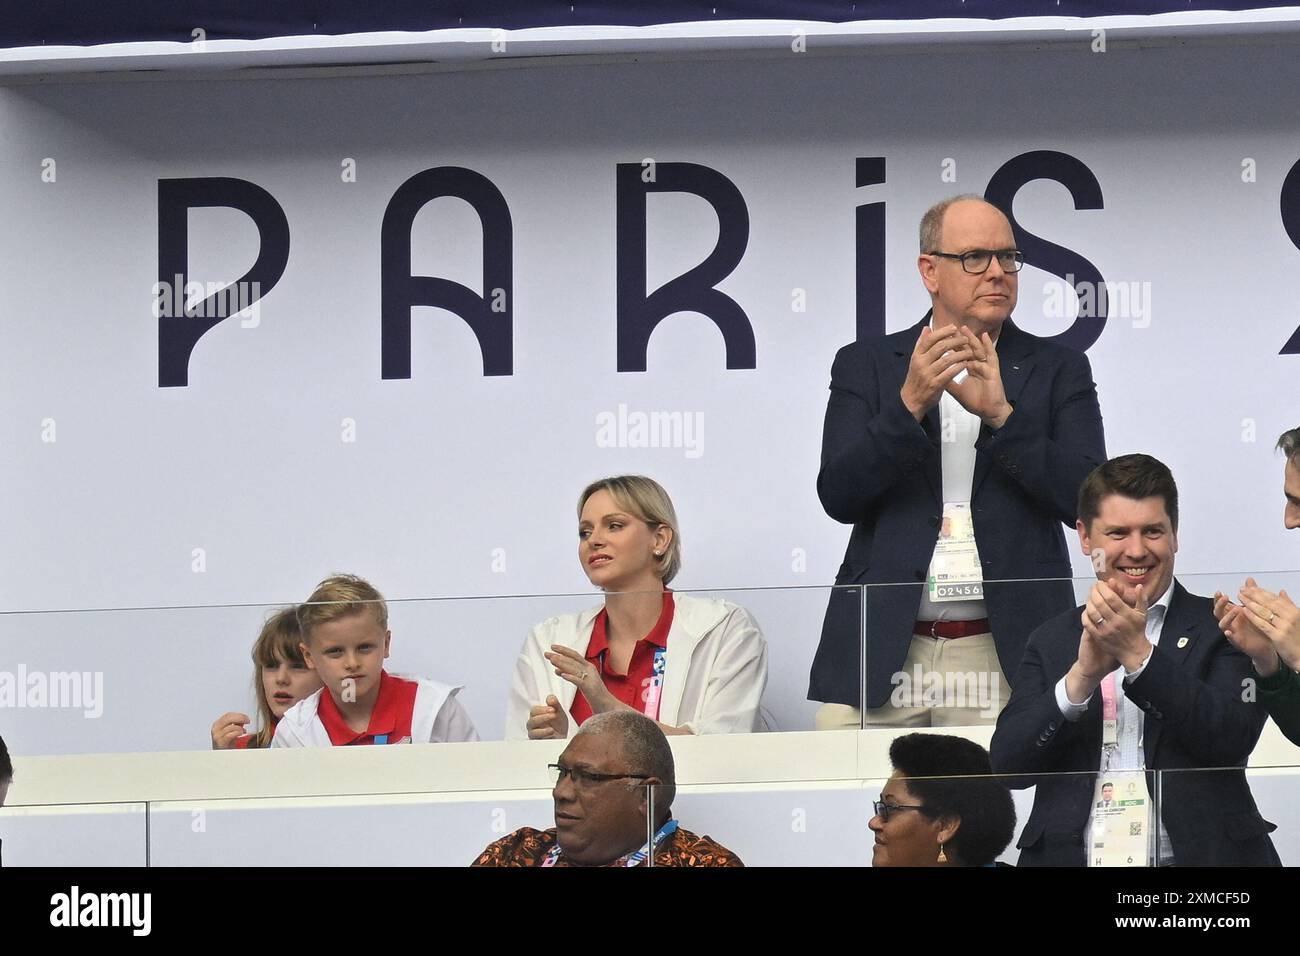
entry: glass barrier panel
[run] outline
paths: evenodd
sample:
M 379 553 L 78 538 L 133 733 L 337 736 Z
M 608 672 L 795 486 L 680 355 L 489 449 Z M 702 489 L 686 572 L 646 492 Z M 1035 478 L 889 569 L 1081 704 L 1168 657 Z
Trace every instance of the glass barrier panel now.
M 861 693 L 862 727 L 973 727 L 994 725 L 1013 692 L 1036 694 L 1050 692 L 1080 655 L 1084 608 L 1089 608 L 1090 642 L 1118 667 L 1123 625 L 1139 621 L 1138 640 L 1192 670 L 1197 679 L 1223 689 L 1230 684 L 1262 700 L 1255 657 L 1268 661 L 1274 650 L 1300 668 L 1300 624 L 1283 633 L 1290 601 L 1280 594 L 1289 582 L 1300 581 L 1300 572 L 1279 571 L 1191 573 L 1171 578 L 1166 567 L 1131 575 L 1134 579 L 1150 575 L 1160 594 L 1142 596 L 1145 614 L 1137 614 L 1138 586 L 1099 560 L 1103 574 L 1065 579 L 982 582 L 980 602 L 933 600 L 930 583 L 865 585 L 861 591 L 861 656 L 865 663 Z M 1240 593 L 1249 578 L 1259 590 L 1250 592 L 1278 622 L 1269 641 L 1254 627 L 1236 628 L 1236 654 L 1217 618 L 1246 620 Z M 1030 667 L 1021 672 L 1033 634 L 1038 649 L 1029 655 Z M 1300 739 L 1300 705 L 1295 706 L 1294 735 Z M 832 600 L 853 603 L 852 591 L 845 591 Z M 909 617 L 914 613 L 935 616 L 934 620 Z M 853 726 L 853 714 L 847 714 L 842 725 Z M 1214 598 L 1224 595 L 1216 616 Z M 1270 748 L 1267 760 L 1279 758 Z M 845 667 L 854 663 L 843 653 Z
M 540 830 L 554 826 L 550 792 L 523 790 L 314 798 L 291 798 L 151 803 L 151 857 L 156 866 L 468 866 L 494 842 L 527 825 Z
M 808 681 L 831 588 L 809 587 L 672 593 L 673 627 L 665 633 L 658 678 L 654 644 L 632 661 L 588 651 L 602 602 L 641 595 L 576 594 L 387 601 L 388 653 L 359 666 L 352 693 L 364 695 L 378 684 L 378 671 L 441 683 L 437 707 L 464 712 L 449 729 L 440 722 L 432 734 L 464 740 L 470 725 L 480 740 L 527 739 L 530 711 L 552 694 L 575 703 L 559 709 L 564 726 L 599 710 L 628 706 L 656 714 L 663 722 L 705 734 L 812 729 L 817 702 L 809 701 Z M 30 755 L 125 753 L 211 749 L 214 729 L 222 745 L 244 744 L 296 702 L 333 679 L 335 704 L 347 703 L 347 671 L 318 654 L 313 669 L 302 659 L 290 604 L 0 613 L 0 645 L 6 652 L 0 671 L 0 707 L 6 739 L 15 753 Z M 605 689 L 594 705 L 555 674 L 556 666 L 544 657 L 556 642 L 573 649 L 571 668 L 605 669 Z M 251 651 L 263 636 L 271 666 L 254 665 Z M 282 675 L 276 663 L 289 655 Z M 666 605 L 659 618 L 668 625 Z
M 342 860 L 353 866 L 584 865 L 763 866 L 1147 866 L 1300 865 L 1300 821 L 1294 811 L 1300 773 L 1294 766 L 1111 773 L 922 776 L 896 771 L 889 777 L 668 785 L 640 782 L 640 776 L 566 780 L 546 788 L 498 790 L 8 807 L 0 810 L 0 857 L 7 866 L 337 866 Z M 946 747 L 942 735 L 928 734 L 899 755 L 901 762 L 936 758 L 926 747 Z M 656 851 L 651 863 L 645 850 L 653 838 Z
M 1157 800 L 1167 837 L 1162 842 L 1161 865 L 1207 866 L 1300 866 L 1300 813 L 1296 812 L 1300 793 L 1300 770 L 1293 766 L 1253 766 L 1247 769 L 1231 768 L 1163 770 L 1154 774 Z
M 146 803 L 108 803 L 100 804 L 33 806 L 9 806 L 0 808 L 0 864 L 9 867 L 134 867 L 149 865 L 147 807 Z
M 908 778 L 904 775 L 841 781 L 682 786 L 673 794 L 656 787 L 657 813 L 669 812 L 690 837 L 708 837 L 703 847 L 720 844 L 749 866 L 915 867 L 941 865 L 964 866 L 1015 865 L 1020 854 L 1017 844 L 1031 816 L 1034 789 L 1011 789 L 1002 778 L 985 774 L 940 778 Z M 1084 785 L 1084 775 L 1059 774 L 1046 776 L 1060 788 Z M 1082 866 L 1083 845 L 1081 835 L 1074 849 Z M 946 829 L 943 820 L 957 821 Z

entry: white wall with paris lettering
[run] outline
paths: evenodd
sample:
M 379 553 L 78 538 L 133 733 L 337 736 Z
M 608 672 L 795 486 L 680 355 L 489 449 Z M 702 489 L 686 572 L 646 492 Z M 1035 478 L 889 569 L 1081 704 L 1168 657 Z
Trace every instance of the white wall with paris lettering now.
M 102 707 L 0 704 L 0 731 L 19 753 L 202 748 L 217 713 L 250 706 L 248 650 L 268 606 L 299 600 L 329 571 L 365 574 L 395 602 L 393 668 L 459 682 L 484 737 L 500 737 L 511 662 L 531 622 L 596 601 L 575 557 L 575 495 L 589 479 L 620 471 L 652 474 L 673 494 L 684 528 L 683 590 L 723 589 L 755 610 L 773 648 L 767 707 L 783 730 L 811 726 L 804 690 L 826 598 L 848 534 L 821 512 L 814 487 L 831 357 L 853 337 L 912 325 L 928 305 L 914 268 L 918 216 L 943 195 L 1010 188 L 1019 226 L 1048 243 L 1022 274 L 1017 321 L 1032 332 L 1088 339 L 1112 453 L 1147 451 L 1170 463 L 1184 493 L 1180 569 L 1225 574 L 1226 587 L 1250 572 L 1300 568 L 1300 538 L 1284 533 L 1277 434 L 1300 423 L 1295 273 L 1300 258 L 1300 140 L 1288 91 L 1300 81 L 1300 63 L 1290 45 L 1093 51 L 1075 50 L 783 56 L 705 61 L 570 64 L 402 75 L 27 83 L 0 88 L 0 508 L 0 672 L 101 675 Z M 261 295 L 242 316 L 156 316 L 196 297 L 158 287 L 179 255 L 202 295 L 249 272 Z M 653 291 L 707 261 L 702 280 L 637 348 L 635 291 Z M 478 303 L 477 328 L 442 305 L 412 305 L 408 338 L 384 297 Z M 1079 303 L 1047 266 L 1075 279 L 1087 314 L 1105 289 L 1108 317 L 1076 316 Z M 211 321 L 182 362 L 180 341 Z M 626 326 L 619 341 L 621 254 Z

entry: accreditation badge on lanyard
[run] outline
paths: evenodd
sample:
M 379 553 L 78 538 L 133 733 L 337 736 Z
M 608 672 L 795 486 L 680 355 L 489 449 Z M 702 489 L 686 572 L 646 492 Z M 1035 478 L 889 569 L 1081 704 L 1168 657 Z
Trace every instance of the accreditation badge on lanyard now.
M 662 842 L 666 838 L 672 835 L 679 828 L 679 823 L 674 819 L 669 819 L 655 834 L 652 839 L 642 846 L 639 850 L 621 857 L 607 866 L 614 867 L 625 867 L 629 868 L 641 865 Z M 550 850 L 541 862 L 541 867 L 553 867 L 557 865 L 562 852 L 558 842 Z
M 1140 867 L 1147 866 L 1151 816 L 1145 773 L 1141 770 L 1125 769 L 1111 769 L 1110 764 L 1119 750 L 1116 674 L 1112 672 L 1101 683 L 1103 706 L 1103 754 L 1101 771 L 1097 776 L 1093 798 L 1092 823 L 1089 836 L 1088 865 L 1094 867 Z
M 666 664 L 666 648 L 657 648 L 654 655 L 652 676 L 645 681 L 641 695 L 643 703 L 643 712 L 652 720 L 658 720 L 663 681 Z
M 976 600 L 983 598 L 983 579 L 973 526 L 970 502 L 945 502 L 940 532 L 931 562 L 927 583 L 928 598 L 933 602 Z

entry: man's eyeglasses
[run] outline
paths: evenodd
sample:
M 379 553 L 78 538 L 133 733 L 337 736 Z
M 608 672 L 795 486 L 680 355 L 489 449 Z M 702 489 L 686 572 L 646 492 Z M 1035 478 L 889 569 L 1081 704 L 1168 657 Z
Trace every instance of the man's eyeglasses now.
M 981 274 L 987 271 L 993 257 L 997 257 L 1000 267 L 1004 272 L 1014 274 L 1022 269 L 1024 257 L 1021 251 L 1012 249 L 1006 250 L 989 250 L 977 249 L 961 254 L 951 254 L 934 251 L 928 255 L 960 261 L 965 272 L 972 274 Z
M 875 814 L 881 817 L 882 821 L 888 822 L 892 813 L 902 810 L 923 810 L 924 807 L 917 805 L 898 805 L 876 800 L 873 804 Z
M 644 780 L 648 779 L 653 775 L 637 774 L 608 774 L 596 773 L 576 768 L 571 768 L 556 764 L 548 764 L 548 770 L 553 784 L 558 785 L 565 777 L 569 777 L 575 786 L 582 787 L 590 786 L 606 781 L 620 779 L 635 779 Z

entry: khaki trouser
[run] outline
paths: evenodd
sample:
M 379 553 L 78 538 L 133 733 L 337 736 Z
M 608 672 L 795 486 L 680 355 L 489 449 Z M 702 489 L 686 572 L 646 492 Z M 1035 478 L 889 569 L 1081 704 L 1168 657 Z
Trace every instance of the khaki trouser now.
M 993 724 L 1010 695 L 1010 687 L 1001 669 L 992 635 L 987 633 L 951 639 L 914 635 L 903 669 L 893 676 L 893 692 L 885 705 L 867 710 L 866 726 L 913 727 L 969 726 Z M 862 726 L 861 709 L 849 705 L 828 703 L 818 708 L 814 726 L 819 730 L 851 729 Z

